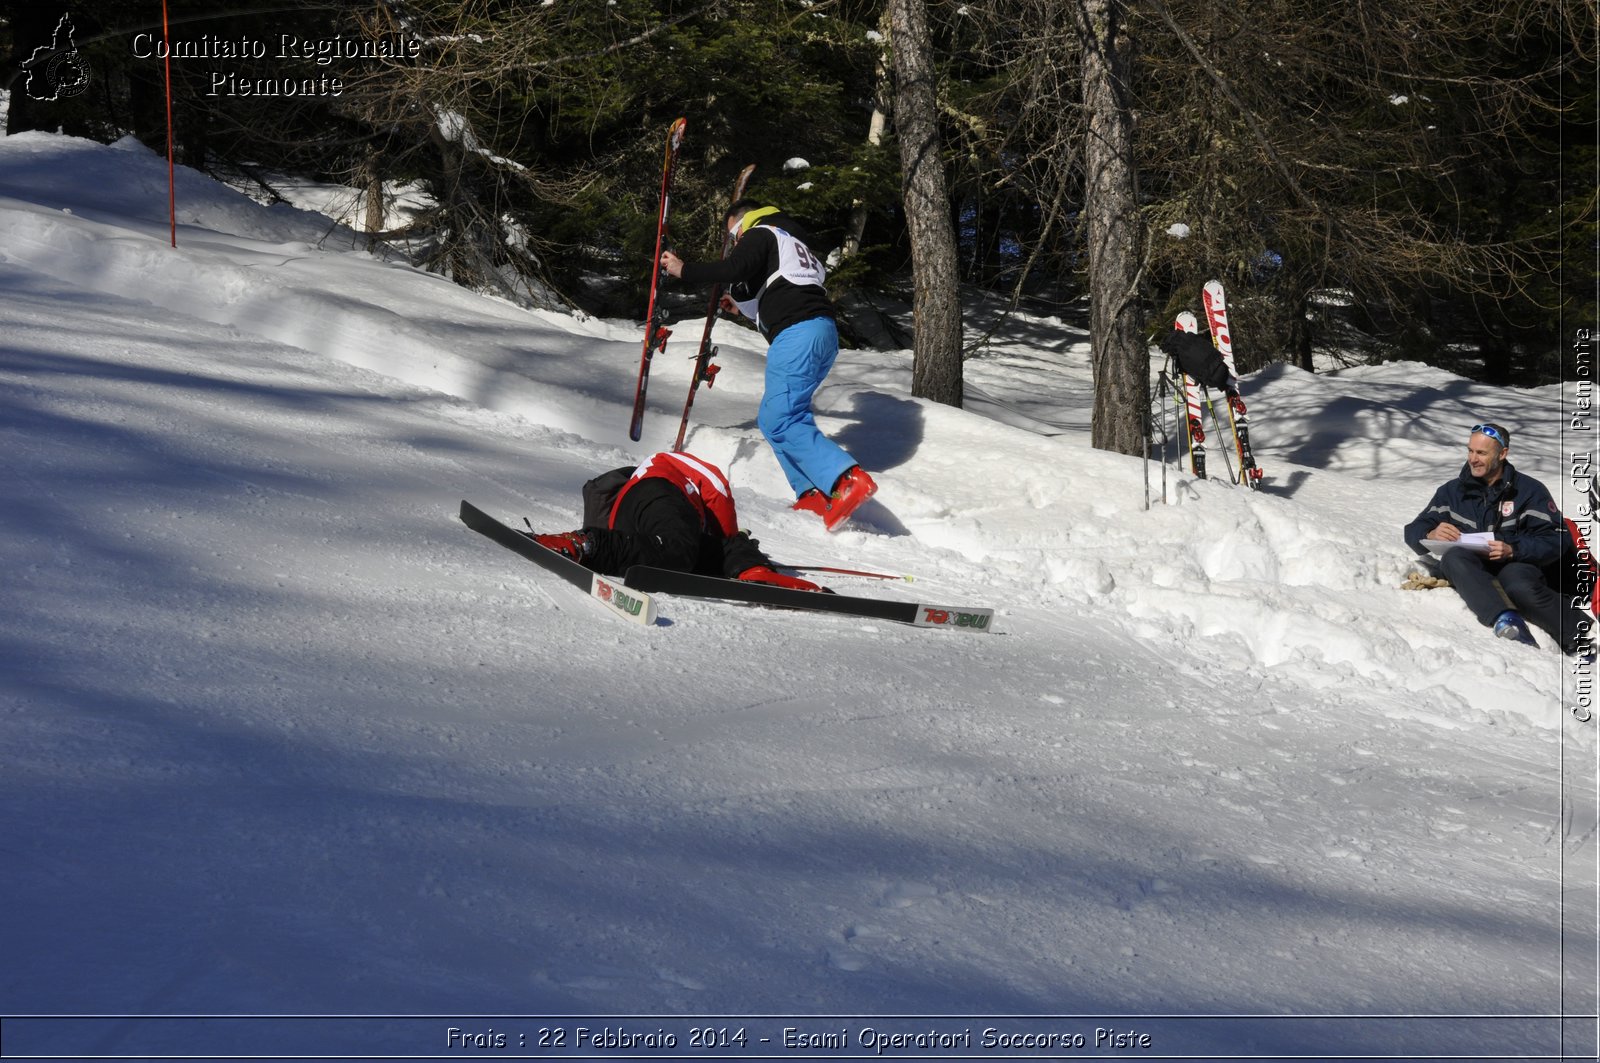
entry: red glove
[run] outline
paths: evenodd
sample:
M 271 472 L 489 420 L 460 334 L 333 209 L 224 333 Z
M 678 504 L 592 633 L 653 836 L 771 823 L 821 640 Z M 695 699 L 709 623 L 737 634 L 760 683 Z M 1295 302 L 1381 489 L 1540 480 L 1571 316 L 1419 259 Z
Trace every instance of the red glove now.
M 757 566 L 744 570 L 736 578 L 741 581 L 761 583 L 798 590 L 821 591 L 826 590 L 815 583 L 794 577 L 781 574 L 766 566 Z
M 531 537 L 541 545 L 570 559 L 581 563 L 592 551 L 592 543 L 587 535 L 579 530 L 574 532 L 547 534 L 536 534 Z

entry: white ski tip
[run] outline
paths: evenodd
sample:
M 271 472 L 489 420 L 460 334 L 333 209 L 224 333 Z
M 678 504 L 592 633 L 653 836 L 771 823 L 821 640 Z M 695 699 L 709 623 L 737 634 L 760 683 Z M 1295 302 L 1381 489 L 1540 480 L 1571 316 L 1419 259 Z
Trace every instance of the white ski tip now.
M 627 586 L 620 580 L 594 573 L 591 583 L 590 595 L 624 619 L 646 626 L 653 626 L 657 618 L 656 602 L 649 594 Z

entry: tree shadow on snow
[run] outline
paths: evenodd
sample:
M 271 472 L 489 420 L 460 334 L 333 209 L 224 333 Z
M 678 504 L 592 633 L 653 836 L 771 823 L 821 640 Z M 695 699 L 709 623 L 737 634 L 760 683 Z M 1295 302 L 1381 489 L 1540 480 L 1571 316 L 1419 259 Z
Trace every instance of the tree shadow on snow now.
M 864 468 L 874 471 L 892 469 L 907 462 L 916 452 L 923 439 L 925 428 L 922 408 L 912 401 L 877 392 L 862 392 L 853 396 L 851 414 L 830 414 L 850 421 L 845 428 L 831 434 L 831 438 L 860 461 Z
M 1261 482 L 1258 489 L 1262 494 L 1287 498 L 1293 497 L 1310 479 L 1310 473 L 1302 469 L 1294 471 L 1288 476 L 1274 478 L 1270 476 L 1265 477 Z

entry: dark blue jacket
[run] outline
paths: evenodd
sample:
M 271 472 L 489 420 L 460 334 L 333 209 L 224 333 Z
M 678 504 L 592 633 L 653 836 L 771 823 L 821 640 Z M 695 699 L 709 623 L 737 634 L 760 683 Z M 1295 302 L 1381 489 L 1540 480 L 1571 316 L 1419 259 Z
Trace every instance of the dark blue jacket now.
M 1553 564 L 1562 557 L 1567 534 L 1559 509 L 1545 486 L 1531 477 L 1519 475 L 1508 461 L 1501 479 L 1491 486 L 1472 476 L 1469 465 L 1464 464 L 1459 477 L 1439 487 L 1422 513 L 1404 527 L 1404 540 L 1419 554 L 1428 553 L 1420 541 L 1440 523 L 1451 523 L 1463 532 L 1494 532 L 1496 538 L 1512 544 L 1513 559 L 1542 567 Z

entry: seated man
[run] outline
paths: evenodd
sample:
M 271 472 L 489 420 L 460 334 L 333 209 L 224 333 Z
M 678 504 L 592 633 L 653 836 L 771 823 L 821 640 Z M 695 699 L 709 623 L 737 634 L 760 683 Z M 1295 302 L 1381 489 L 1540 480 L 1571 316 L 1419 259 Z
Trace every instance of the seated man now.
M 1546 580 L 1546 571 L 1557 572 L 1564 558 L 1568 532 L 1550 492 L 1537 480 L 1517 472 L 1507 459 L 1511 433 L 1497 424 L 1479 424 L 1471 429 L 1466 462 L 1459 476 L 1438 488 L 1426 508 L 1404 528 L 1404 539 L 1420 556 L 1429 553 L 1422 541 L 1460 542 L 1464 533 L 1490 533 L 1493 537 L 1483 554 L 1462 546 L 1445 550 L 1438 568 L 1483 625 L 1491 627 L 1496 635 L 1536 646 L 1523 617 L 1555 637 L 1565 654 L 1587 649 L 1588 618 Z
M 622 576 L 631 565 L 643 565 L 806 590 L 826 590 L 813 583 L 773 571 L 772 563 L 746 531 L 739 529 L 730 486 L 722 471 L 710 463 L 687 453 L 664 452 L 655 454 L 636 468 L 623 467 L 604 474 L 584 484 L 584 527 L 577 531 L 549 534 L 526 533 L 542 545 L 605 575 Z

